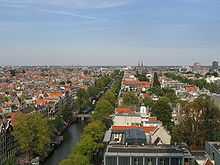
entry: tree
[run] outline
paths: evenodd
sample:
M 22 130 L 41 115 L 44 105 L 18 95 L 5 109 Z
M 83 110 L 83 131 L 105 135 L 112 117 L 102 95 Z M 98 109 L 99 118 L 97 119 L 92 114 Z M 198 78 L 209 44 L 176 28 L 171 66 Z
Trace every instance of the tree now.
M 103 147 L 102 143 L 101 143 L 105 133 L 106 129 L 105 125 L 102 121 L 98 120 L 93 120 L 84 130 L 83 137 L 82 135 L 80 143 L 77 146 L 73 154 L 73 158 L 76 155 L 82 155 L 86 156 L 89 161 L 93 161 L 93 157 L 94 153 L 95 153 L 99 150 L 103 148 Z
M 14 158 L 12 158 L 8 160 L 5 162 L 5 165 L 15 165 L 16 163 L 16 159 Z
M 153 82 L 153 87 L 159 87 L 160 89 L 161 86 L 157 72 L 154 73 Z
M 89 97 L 88 94 L 85 89 L 80 89 L 78 93 L 77 92 L 77 97 L 83 99 L 87 99 Z
M 94 120 L 93 122 L 89 123 L 87 127 L 84 130 L 84 136 L 88 136 L 88 135 L 92 136 L 97 143 L 102 139 L 105 133 L 106 128 L 102 121 L 98 120 Z
M 155 103 L 152 107 L 152 113 L 156 116 L 157 116 L 158 119 L 162 121 L 163 125 L 169 130 L 171 130 L 172 126 L 172 121 L 171 123 L 172 115 L 172 110 L 170 105 L 170 101 L 169 98 L 165 97 L 161 97 L 158 102 Z
M 165 76 L 174 80 L 180 81 L 180 82 L 192 85 L 195 85 L 201 89 L 206 88 L 204 89 L 208 89 L 211 93 L 220 93 L 220 85 L 219 85 L 216 83 L 209 83 L 204 79 L 199 79 L 195 80 L 189 79 L 183 76 L 175 74 L 176 73 L 165 73 Z
M 90 101 L 89 100 L 89 96 L 87 92 L 83 89 L 79 89 L 81 90 L 77 93 L 76 108 L 79 112 L 80 112 L 84 110 L 91 105 Z
M 146 98 L 148 99 L 144 99 L 144 104 L 146 107 L 150 106 L 148 107 L 152 107 L 154 104 L 152 99 L 150 98 Z
M 96 107 L 91 120 L 87 127 L 85 127 L 83 134 L 80 141 L 76 147 L 75 146 L 74 150 L 68 158 L 60 163 L 60 165 L 88 165 L 97 163 L 96 159 L 94 159 L 95 155 L 103 148 L 102 140 L 106 130 L 107 130 L 107 127 L 105 123 L 105 118 L 112 114 L 114 110 L 114 103 L 115 97 L 117 100 L 117 96 L 120 90 L 121 82 L 123 76 L 123 72 L 118 72 L 121 74 L 119 75 L 118 76 L 116 71 L 111 77 L 111 78 L 116 79 L 115 80 L 112 86 L 112 89 L 107 91 L 99 100 L 96 105 Z M 107 78 L 106 76 L 97 80 L 95 85 L 100 91 L 104 89 L 110 82 L 111 80 L 109 76 Z
M 149 83 L 149 80 L 146 76 L 145 74 L 139 74 L 137 71 L 136 76 L 137 77 L 139 81 L 148 81 Z
M 31 155 L 33 154 L 40 155 L 44 154 L 46 147 L 50 142 L 50 138 L 51 134 L 49 127 L 49 124 L 46 118 L 45 118 L 39 113 L 34 113 L 24 114 L 20 113 L 17 117 L 14 130 L 13 133 L 18 143 L 21 150 L 26 153 L 27 159 L 28 160 L 29 160 Z
M 113 93 L 117 96 L 117 95 L 119 92 L 121 88 L 121 81 L 117 80 L 116 80 L 114 84 L 112 85 L 112 89 L 111 89 Z
M 153 87 L 149 89 L 148 88 L 148 92 L 151 94 L 153 94 L 157 96 L 163 96 L 163 92 L 161 88 L 157 87 Z
M 98 93 L 98 88 L 94 86 L 92 86 L 88 88 L 88 93 L 89 97 L 93 97 L 97 95 Z
M 10 96 L 4 96 L 3 99 L 4 102 L 7 102 L 11 100 Z
M 71 110 L 69 106 L 68 108 L 69 105 L 64 105 L 61 111 L 62 116 L 64 121 L 69 122 L 71 122 L 73 118 L 73 115 Z
M 109 90 L 110 91 L 107 91 L 103 97 L 103 99 L 108 100 L 112 105 L 116 105 L 115 104 L 117 100 L 117 96 L 116 98 L 115 92 L 114 94 L 113 92 Z
M 103 76 L 103 77 L 97 80 L 96 79 L 95 86 L 96 87 L 100 90 L 99 91 L 103 90 L 106 86 L 111 80 L 109 76 Z
M 188 144 L 189 146 L 194 147 L 203 148 L 205 143 L 205 141 L 216 141 L 220 140 L 220 111 L 215 105 L 211 98 L 207 96 L 200 96 L 199 98 L 192 102 L 184 104 L 182 110 L 182 119 L 180 122 L 173 131 L 173 142 L 184 142 Z
M 139 101 L 138 97 L 133 93 L 132 92 L 128 92 L 124 94 L 123 99 L 123 104 L 127 106 L 134 106 L 138 105 Z
M 81 140 L 80 142 L 76 147 L 75 154 L 79 154 L 87 156 L 89 159 L 90 161 L 92 157 L 92 153 L 96 151 L 98 148 L 98 144 L 91 135 L 86 135 L 88 136 L 84 136 Z
M 170 88 L 162 88 L 162 95 L 161 96 L 169 98 L 170 102 L 175 104 L 176 103 L 178 102 L 178 98 L 176 94 L 175 90 L 174 90 Z
M 93 115 L 93 119 L 98 120 L 104 119 L 104 118 L 109 116 L 109 115 L 113 113 L 114 108 L 112 104 L 108 101 L 104 99 L 102 99 L 98 101 L 96 105 L 95 111 Z
M 71 157 L 62 161 L 59 165 L 90 165 L 90 161 L 89 161 L 88 157 L 81 154 L 73 154 L 75 155 Z
M 64 121 L 63 116 L 62 118 L 59 114 L 54 120 L 50 120 L 49 122 L 52 130 L 62 131 L 64 127 Z

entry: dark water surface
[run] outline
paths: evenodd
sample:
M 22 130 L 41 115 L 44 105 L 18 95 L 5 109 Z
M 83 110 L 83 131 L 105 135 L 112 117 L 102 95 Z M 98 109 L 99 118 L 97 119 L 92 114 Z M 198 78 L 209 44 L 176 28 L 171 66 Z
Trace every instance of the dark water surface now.
M 47 159 L 47 161 L 42 165 L 58 165 L 59 163 L 59 162 L 68 157 L 68 156 L 79 141 L 80 139 L 81 134 L 83 130 L 85 124 L 83 123 L 76 123 L 78 124 L 73 124 L 72 126 L 68 128 L 64 134 L 64 141 L 54 152 L 51 156 L 51 157 Z

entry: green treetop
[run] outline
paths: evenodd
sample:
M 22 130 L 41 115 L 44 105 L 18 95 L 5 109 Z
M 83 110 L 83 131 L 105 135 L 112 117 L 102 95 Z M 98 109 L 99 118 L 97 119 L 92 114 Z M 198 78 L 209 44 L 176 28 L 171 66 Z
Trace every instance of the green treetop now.
M 124 94 L 123 99 L 123 104 L 127 106 L 137 106 L 139 104 L 139 100 L 137 96 L 132 92 L 128 92 Z
M 48 144 L 50 143 L 50 139 L 51 135 L 48 120 L 44 118 L 42 114 L 38 113 L 30 113 L 28 114 L 19 114 L 16 119 L 16 122 L 15 127 L 13 133 L 18 143 L 21 150 L 22 151 L 26 153 L 27 157 L 27 159 L 33 154 L 37 155 L 41 155 L 44 154 L 45 149 Z

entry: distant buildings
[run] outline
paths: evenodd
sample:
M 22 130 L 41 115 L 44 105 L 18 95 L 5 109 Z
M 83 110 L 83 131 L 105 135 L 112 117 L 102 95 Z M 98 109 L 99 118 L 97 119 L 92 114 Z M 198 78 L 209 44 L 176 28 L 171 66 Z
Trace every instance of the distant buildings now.
M 205 149 L 198 151 L 192 151 L 183 144 L 176 145 L 171 145 L 171 137 L 169 131 L 163 127 L 163 123 L 155 117 L 153 117 L 150 108 L 143 106 L 135 105 L 132 107 L 123 107 L 122 102 L 119 108 L 115 108 L 115 112 L 112 116 L 112 126 L 106 133 L 103 141 L 106 146 L 104 157 L 104 165 L 220 165 L 220 142 L 207 142 Z M 161 72 L 160 81 L 161 79 L 161 87 L 164 88 L 172 89 L 176 92 L 177 97 L 184 101 L 190 102 L 202 95 L 211 95 L 209 89 L 198 87 L 197 84 L 189 83 L 200 80 L 204 82 L 205 78 L 208 83 L 219 81 L 219 77 L 212 77 L 207 75 L 209 68 L 208 66 L 202 66 L 198 63 L 195 63 L 190 72 L 183 71 L 176 74 L 190 81 L 173 80 Z M 124 76 L 122 83 L 121 96 L 124 93 L 129 91 L 134 93 L 140 100 L 146 98 L 153 100 L 155 102 L 159 100 L 159 96 L 156 96 L 148 91 L 152 86 L 150 82 L 140 82 L 135 75 L 134 70 L 126 70 Z M 172 106 L 172 121 L 177 125 L 181 120 L 183 115 L 180 103 L 175 106 Z M 218 63 L 216 61 L 211 68 L 218 69 Z M 141 63 L 136 69 L 141 70 Z M 167 69 L 164 73 L 168 73 Z
M 61 110 L 60 106 L 64 101 L 68 101 L 64 99 L 69 95 L 76 97 L 77 92 L 80 88 L 87 89 L 90 85 L 94 84 L 96 79 L 101 75 L 105 75 L 109 74 L 113 72 L 113 68 L 107 68 L 93 67 L 85 69 L 72 67 L 39 67 L 24 67 L 1 67 L 0 70 L 0 165 L 6 165 L 7 161 L 14 158 L 16 150 L 18 146 L 15 142 L 13 135 L 12 137 L 13 126 L 16 120 L 16 114 L 21 113 L 32 113 L 33 111 L 37 111 L 42 113 L 50 119 L 53 119 L 55 113 Z M 5 116 L 5 117 L 1 119 L 1 116 Z M 11 120 L 8 119 L 11 117 Z
M 109 70 L 105 70 L 99 73 L 96 68 L 89 70 L 91 71 L 86 72 L 82 69 L 75 68 L 55 67 L 17 67 L 14 69 L 14 75 L 12 76 L 11 72 L 12 68 L 4 67 L 0 79 L 0 114 L 9 115 L 13 112 L 21 111 L 24 112 L 30 112 L 34 110 L 41 111 L 46 111 L 48 107 L 53 107 L 59 100 L 65 96 L 65 94 L 71 91 L 72 92 L 80 88 L 84 88 L 85 89 L 92 84 L 100 73 L 109 73 Z
M 138 62 L 138 66 L 135 67 L 136 72 L 139 74 L 146 74 L 147 73 L 147 69 L 144 65 L 144 61 L 143 60 Z
M 192 71 L 197 73 L 200 72 L 201 68 L 202 68 L 200 63 L 196 62 L 197 63 L 194 63 L 192 67 Z
M 152 85 L 151 82 L 146 81 L 142 81 L 138 80 L 135 76 L 135 73 L 125 72 L 124 77 L 122 83 L 122 90 L 125 91 L 131 91 L 138 92 L 145 91 L 150 88 L 151 88 Z M 148 76 L 148 78 L 152 75 L 150 74 L 146 75 Z
M 209 83 L 214 83 L 220 81 L 220 77 L 210 76 L 206 78 L 206 81 Z
M 217 71 L 219 69 L 219 65 L 218 61 L 213 61 L 212 64 L 211 70 L 213 71 Z

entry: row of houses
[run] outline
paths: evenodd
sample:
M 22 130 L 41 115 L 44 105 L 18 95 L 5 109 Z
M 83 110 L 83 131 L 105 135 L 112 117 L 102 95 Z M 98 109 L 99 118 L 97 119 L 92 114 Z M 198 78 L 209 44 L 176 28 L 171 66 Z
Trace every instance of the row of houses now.
M 20 68 L 16 68 L 16 70 L 11 73 L 12 68 L 6 68 L 1 69 L 0 86 L 0 165 L 4 165 L 16 157 L 15 155 L 17 152 L 17 145 L 14 138 L 12 133 L 14 125 L 16 121 L 16 117 L 18 113 L 29 113 L 33 111 L 38 111 L 44 113 L 51 113 L 55 108 L 57 103 L 61 100 L 68 94 L 72 94 L 80 88 L 86 89 L 89 85 L 94 84 L 96 77 L 92 71 L 89 73 L 83 73 L 86 71 L 76 68 L 77 69 L 63 68 L 57 68 L 31 67 L 24 70 Z M 57 107 L 56 110 L 60 110 Z
M 68 92 L 78 88 L 86 88 L 93 83 L 94 83 L 95 77 L 93 74 L 84 74 L 83 70 L 74 69 L 58 68 L 37 68 L 33 67 L 22 71 L 22 73 L 18 68 L 12 76 L 11 71 L 10 73 L 11 68 L 7 68 L 2 71 L 0 79 L 0 114 L 7 114 L 13 112 L 20 111 L 25 110 L 23 111 L 28 111 L 30 106 L 38 110 L 44 109 L 49 105 L 53 104 L 61 98 Z
M 10 119 L 8 119 L 2 116 L 0 116 L 0 165 L 4 165 L 8 162 L 13 160 L 17 151 L 17 145 L 16 147 L 14 136 L 12 135 L 13 127 Z
M 115 113 L 112 117 L 113 123 L 112 127 L 106 132 L 103 142 L 106 144 L 106 150 L 104 156 L 104 165 L 163 165 L 192 165 L 194 160 L 188 148 L 184 145 L 171 145 L 171 137 L 169 133 L 163 126 L 162 122 L 155 117 L 151 117 L 146 107 L 142 106 L 139 111 L 129 108 L 116 108 Z
M 112 115 L 113 124 L 111 129 L 113 136 L 114 137 L 118 137 L 119 135 L 127 130 L 132 129 L 139 129 L 143 130 L 148 140 L 147 143 L 150 144 L 170 144 L 171 138 L 171 137 L 168 132 L 163 126 L 161 121 L 160 121 L 155 117 L 151 117 L 150 113 L 145 106 L 141 106 L 139 111 L 134 110 L 136 109 L 128 108 L 117 108 L 114 115 Z
M 106 150 L 104 156 L 104 165 L 168 165 L 191 165 L 193 162 L 193 158 L 190 152 L 187 147 L 183 145 L 179 146 L 175 146 L 171 145 L 171 136 L 169 132 L 163 127 L 163 123 L 154 116 L 152 116 L 151 111 L 148 107 L 137 105 L 133 107 L 119 107 L 115 109 L 115 113 L 111 116 L 112 120 L 112 124 L 111 128 L 107 131 L 104 138 L 104 142 L 106 145 Z M 130 91 L 135 92 L 138 97 L 141 93 L 145 93 L 145 90 L 142 88 L 148 89 L 152 86 L 150 82 L 141 82 L 131 75 L 127 72 L 122 82 L 121 96 L 127 89 Z
M 171 144 L 171 134 L 163 127 L 163 123 L 154 116 L 152 116 L 150 108 L 145 106 L 123 107 L 123 100 L 119 96 L 119 106 L 111 116 L 112 120 L 112 126 L 106 133 L 103 141 L 106 145 L 106 149 L 104 155 L 104 165 L 180 165 L 216 165 L 220 164 L 219 159 L 220 158 L 219 151 L 219 142 L 207 142 L 206 145 L 205 150 L 199 151 L 193 151 L 185 144 Z M 122 86 L 120 96 L 123 96 L 123 93 L 129 91 L 133 92 L 140 98 L 149 98 L 156 101 L 160 98 L 151 94 L 146 90 L 152 88 L 151 82 L 142 82 L 137 79 L 132 71 L 127 70 L 124 78 L 122 82 Z M 199 95 L 205 93 L 207 95 L 208 91 L 199 90 L 196 86 L 188 85 L 162 77 L 160 80 L 162 88 L 172 88 L 181 99 L 194 99 Z M 173 107 L 173 120 L 175 124 L 180 116 L 178 116 L 181 107 Z M 178 90 L 186 92 L 186 96 L 179 95 Z M 143 84 L 148 84 L 145 86 L 141 85 Z

